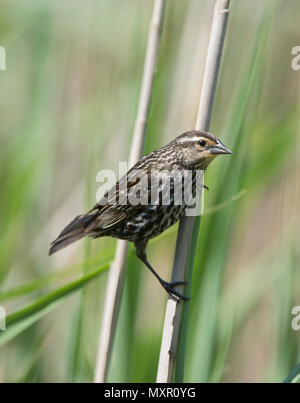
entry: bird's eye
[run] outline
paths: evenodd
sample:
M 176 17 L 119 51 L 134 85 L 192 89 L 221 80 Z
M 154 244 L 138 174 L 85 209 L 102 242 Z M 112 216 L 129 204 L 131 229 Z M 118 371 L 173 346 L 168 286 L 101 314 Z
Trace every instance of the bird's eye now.
M 202 139 L 199 141 L 199 145 L 203 147 L 207 146 L 206 145 L 206 141 Z

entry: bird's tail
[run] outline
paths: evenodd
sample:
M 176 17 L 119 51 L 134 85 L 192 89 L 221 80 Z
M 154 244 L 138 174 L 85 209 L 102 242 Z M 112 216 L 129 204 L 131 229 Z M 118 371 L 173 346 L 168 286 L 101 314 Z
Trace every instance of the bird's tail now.
M 51 247 L 49 251 L 49 255 L 51 255 L 59 250 L 80 239 L 87 235 L 86 229 L 93 220 L 97 214 L 96 211 L 95 213 L 77 216 L 60 234 L 56 240 L 51 243 Z

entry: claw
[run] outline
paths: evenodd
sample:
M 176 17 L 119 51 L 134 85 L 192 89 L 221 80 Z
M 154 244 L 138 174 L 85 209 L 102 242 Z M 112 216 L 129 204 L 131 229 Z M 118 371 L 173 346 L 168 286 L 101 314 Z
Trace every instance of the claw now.
M 174 298 L 178 301 L 181 299 L 187 301 L 191 299 L 188 297 L 186 297 L 174 289 L 173 286 L 180 285 L 184 285 L 187 283 L 185 282 L 173 282 L 169 283 L 165 281 L 162 281 L 161 283 L 164 288 L 168 293 L 168 294 Z
M 176 286 L 183 285 L 187 285 L 187 282 L 183 281 L 176 281 L 168 283 L 171 287 Z

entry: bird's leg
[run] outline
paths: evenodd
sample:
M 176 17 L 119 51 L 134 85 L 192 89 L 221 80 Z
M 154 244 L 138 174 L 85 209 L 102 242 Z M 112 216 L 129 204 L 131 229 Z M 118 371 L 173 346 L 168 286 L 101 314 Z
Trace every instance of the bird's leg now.
M 145 250 L 146 248 L 146 243 L 139 243 L 135 244 L 138 258 L 146 265 L 155 276 L 163 287 L 168 293 L 170 295 L 176 298 L 176 299 L 189 300 L 189 298 L 184 296 L 174 289 L 173 287 L 179 285 L 186 285 L 187 283 L 183 281 L 168 282 L 162 279 L 158 274 L 153 268 L 148 261 L 147 258 Z

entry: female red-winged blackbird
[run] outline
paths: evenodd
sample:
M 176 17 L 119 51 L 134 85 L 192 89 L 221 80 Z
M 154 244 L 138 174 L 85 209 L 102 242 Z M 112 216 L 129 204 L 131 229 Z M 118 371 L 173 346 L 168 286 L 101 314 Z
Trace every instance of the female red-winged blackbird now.
M 146 248 L 148 240 L 158 235 L 175 223 L 178 219 L 184 215 L 186 209 L 189 205 L 185 197 L 188 182 L 192 191 L 188 200 L 195 198 L 196 189 L 195 171 L 205 170 L 210 162 L 219 154 L 233 154 L 230 150 L 225 147 L 217 137 L 207 132 L 194 130 L 182 134 L 168 144 L 144 157 L 134 165 L 120 181 L 116 183 L 94 207 L 84 215 L 77 216 L 61 233 L 56 240 L 52 242 L 49 255 L 86 236 L 94 238 L 109 236 L 130 241 L 135 244 L 137 257 L 149 268 L 169 294 L 181 298 L 186 299 L 172 287 L 186 283 L 180 282 L 168 283 L 161 278 L 147 261 Z M 186 172 L 192 172 L 192 178 L 189 182 L 183 179 Z M 165 195 L 169 192 L 168 202 L 164 203 Z M 156 181 L 154 186 L 153 177 Z

